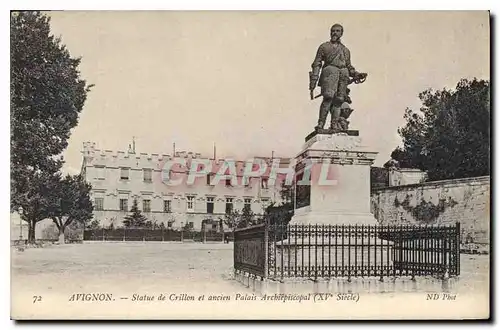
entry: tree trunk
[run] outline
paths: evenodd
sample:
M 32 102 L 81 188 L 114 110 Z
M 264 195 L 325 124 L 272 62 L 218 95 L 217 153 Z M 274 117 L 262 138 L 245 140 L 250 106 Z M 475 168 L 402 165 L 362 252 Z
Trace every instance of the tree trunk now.
M 28 243 L 32 243 L 31 244 L 35 243 L 35 228 L 36 222 L 32 220 L 31 220 L 29 221 L 28 222 Z
M 64 229 L 61 225 L 61 228 L 59 230 L 59 244 L 65 244 L 65 236 Z

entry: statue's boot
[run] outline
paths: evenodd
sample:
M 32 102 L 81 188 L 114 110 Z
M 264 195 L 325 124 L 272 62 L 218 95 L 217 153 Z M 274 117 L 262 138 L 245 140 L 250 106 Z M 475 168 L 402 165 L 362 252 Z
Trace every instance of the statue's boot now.
M 323 129 L 326 122 L 327 117 L 330 109 L 330 105 L 331 103 L 324 100 L 321 105 L 320 107 L 318 123 L 316 127 L 315 128 L 316 130 L 321 129 Z
M 341 130 L 340 127 L 338 118 L 332 118 L 331 121 L 329 129 L 336 131 L 340 131 Z

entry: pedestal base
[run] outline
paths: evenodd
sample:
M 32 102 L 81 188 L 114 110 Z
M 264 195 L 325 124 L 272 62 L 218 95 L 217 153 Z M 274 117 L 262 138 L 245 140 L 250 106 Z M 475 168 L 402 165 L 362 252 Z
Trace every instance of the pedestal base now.
M 350 212 L 344 212 L 340 211 L 336 212 L 325 212 L 311 211 L 309 207 L 305 207 L 300 209 L 296 209 L 295 214 L 290 221 L 290 225 L 297 224 L 342 225 L 376 225 L 377 221 L 372 213 Z
M 339 131 L 332 129 L 316 129 L 316 130 L 307 135 L 305 139 L 306 142 L 313 138 L 314 136 L 319 135 L 325 135 L 341 134 L 349 136 L 359 136 L 359 131 L 355 130 L 351 130 Z
M 296 206 L 301 208 L 296 209 L 290 224 L 335 225 L 377 225 L 377 222 L 370 210 L 370 167 L 374 162 L 377 152 L 370 151 L 368 147 L 364 146 L 356 131 L 348 131 L 340 133 L 328 134 L 321 130 L 308 138 L 297 158 L 296 174 L 298 178 L 308 177 L 310 184 L 307 190 L 297 184 L 296 191 Z M 322 164 L 317 167 L 313 164 Z

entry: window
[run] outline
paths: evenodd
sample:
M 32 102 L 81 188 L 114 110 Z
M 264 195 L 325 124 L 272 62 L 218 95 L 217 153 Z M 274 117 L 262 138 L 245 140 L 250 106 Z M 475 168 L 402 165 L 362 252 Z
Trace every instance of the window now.
M 244 198 L 244 209 L 248 210 L 249 212 L 251 209 L 251 203 L 252 199 L 250 198 Z
M 171 222 L 170 220 L 167 225 L 168 228 L 172 228 L 173 224 L 172 220 Z
M 96 178 L 100 180 L 104 180 L 105 178 L 105 167 L 103 166 L 95 166 L 96 172 Z
M 120 211 L 124 211 L 127 212 L 128 210 L 128 199 L 120 199 Z
M 129 178 L 129 168 L 121 168 L 120 177 L 121 180 L 128 180 Z
M 217 224 L 212 224 L 212 230 L 217 230 L 218 226 Z
M 262 178 L 261 183 L 261 188 L 266 189 L 268 188 L 268 178 Z
M 143 180 L 146 182 L 151 182 L 152 180 L 152 169 L 143 169 Z
M 214 197 L 207 197 L 207 213 L 209 214 L 213 214 L 214 210 Z
M 226 187 L 227 186 L 231 186 L 231 179 L 226 179 L 225 182 Z
M 233 210 L 233 198 L 228 198 L 230 197 L 226 198 L 226 202 L 225 211 L 226 214 L 230 214 Z
M 243 184 L 245 187 L 249 187 L 251 182 L 251 177 L 243 176 L 242 178 Z
M 164 212 L 167 213 L 171 213 L 171 200 L 164 200 Z
M 100 197 L 96 197 L 98 198 L 95 198 L 95 210 L 98 211 L 102 211 L 104 209 L 103 206 L 104 202 L 104 198 Z
M 151 201 L 146 199 L 144 199 L 143 202 L 143 212 L 151 212 Z
M 207 185 L 211 185 L 211 174 L 207 174 L 206 179 L 206 183 Z
M 194 196 L 187 196 L 187 211 L 190 212 L 194 212 Z

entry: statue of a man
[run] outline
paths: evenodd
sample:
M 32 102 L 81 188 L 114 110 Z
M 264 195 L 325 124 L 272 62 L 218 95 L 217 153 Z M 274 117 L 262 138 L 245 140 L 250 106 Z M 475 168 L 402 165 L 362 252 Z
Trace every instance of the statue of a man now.
M 348 95 L 349 91 L 347 87 L 352 82 L 359 83 L 363 82 L 367 75 L 364 73 L 357 72 L 351 63 L 350 52 L 348 48 L 341 43 L 340 39 L 343 34 L 343 27 L 339 24 L 335 24 L 331 27 L 330 34 L 331 40 L 324 43 L 319 46 L 316 56 L 312 64 L 312 72 L 310 72 L 310 84 L 309 86 L 311 99 L 314 99 L 313 91 L 317 83 L 321 88 L 321 96 L 323 96 L 323 100 L 320 107 L 319 118 L 316 129 L 323 129 L 329 112 L 331 114 L 331 123 L 330 128 L 339 131 L 347 129 L 348 123 L 346 119 L 352 111 L 349 106 L 351 101 Z

